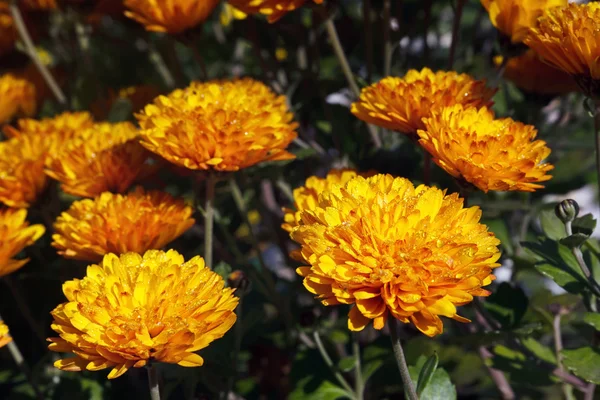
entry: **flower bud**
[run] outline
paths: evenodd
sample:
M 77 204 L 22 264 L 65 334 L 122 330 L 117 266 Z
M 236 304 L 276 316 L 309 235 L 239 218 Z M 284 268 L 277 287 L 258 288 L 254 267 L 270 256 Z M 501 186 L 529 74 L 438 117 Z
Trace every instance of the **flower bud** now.
M 571 222 L 578 216 L 579 211 L 579 207 L 578 203 L 574 200 L 570 199 L 566 199 L 557 204 L 555 208 L 555 213 L 558 218 L 564 223 Z

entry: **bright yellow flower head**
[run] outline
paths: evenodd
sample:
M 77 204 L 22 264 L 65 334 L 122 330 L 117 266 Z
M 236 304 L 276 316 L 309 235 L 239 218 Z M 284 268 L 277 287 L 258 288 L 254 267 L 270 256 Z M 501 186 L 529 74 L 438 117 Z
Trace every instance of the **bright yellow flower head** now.
M 266 161 L 291 159 L 295 157 L 284 149 L 296 138 L 296 124 L 292 122 L 293 116 L 286 104 L 284 96 L 278 96 L 262 83 L 251 79 L 247 78 L 228 81 L 211 81 L 204 83 L 194 82 L 186 89 L 176 90 L 167 96 L 160 96 L 141 113 L 136 115 L 141 127 L 142 145 L 174 164 L 195 170 L 235 171 Z
M 112 368 L 107 378 L 112 379 L 120 376 L 132 367 L 142 367 L 151 362 L 171 363 L 186 367 L 198 367 L 203 365 L 204 359 L 196 353 L 224 335 L 236 321 L 235 309 L 238 301 L 231 288 L 225 288 L 223 279 L 206 267 L 203 259 L 197 256 L 185 262 L 183 256 L 173 250 L 166 252 L 151 249 L 142 256 L 135 253 L 126 253 L 119 257 L 114 254 L 107 254 L 99 265 L 89 265 L 85 278 L 68 281 L 63 285 L 63 291 L 68 301 L 55 308 L 51 313 L 54 319 L 52 328 L 60 337 L 50 338 L 49 350 L 60 352 L 73 352 L 75 357 L 59 360 L 53 365 L 65 371 L 97 370 Z
M 146 171 L 148 167 L 145 163 L 148 157 L 148 151 L 141 146 L 138 141 L 139 132 L 135 126 L 129 122 L 115 123 L 99 123 L 81 132 L 79 136 L 67 142 L 60 152 L 51 155 L 46 162 L 46 173 L 51 177 L 61 182 L 61 187 L 65 192 L 82 197 L 94 197 L 106 191 L 121 193 L 126 192 L 134 181 Z
M 293 229 L 290 237 L 301 245 L 301 254 L 309 265 L 296 270 L 304 279 L 304 286 L 325 305 L 354 304 L 349 314 L 348 329 L 357 331 L 362 330 L 372 319 L 374 328 L 382 330 L 389 315 L 405 323 L 412 323 L 424 334 L 432 337 L 443 332 L 441 315 L 463 322 L 470 322 L 458 315 L 456 307 L 472 302 L 474 296 L 485 296 L 490 293 L 480 287 L 490 284 L 494 277 L 491 272 L 500 256 L 498 249 L 499 242 L 486 226 L 479 223 L 481 212 L 478 207 L 463 208 L 463 201 L 457 194 L 447 195 L 442 190 L 421 185 L 416 188 L 406 179 L 379 174 L 369 178 L 357 177 L 343 185 L 335 186 L 321 193 L 316 209 L 301 212 L 301 225 Z
M 520 191 L 531 192 L 544 187 L 540 183 L 552 178 L 546 173 L 552 169 L 553 165 L 543 162 L 551 152 L 544 141 L 535 139 L 538 133 L 534 126 L 515 121 L 509 118 L 495 119 L 493 112 L 486 108 L 476 109 L 472 107 L 467 108 L 457 105 L 433 113 L 432 117 L 424 119 L 425 129 L 417 132 L 421 138 L 419 142 L 431 155 L 435 163 L 455 178 L 468 182 L 484 191 Z
M 17 38 L 17 33 L 12 16 L 11 16 L 9 7 L 9 3 L 4 1 L 0 1 L 0 56 L 12 50 L 14 46 L 15 42 Z
M 535 25 L 537 18 L 546 10 L 555 7 L 563 7 L 568 4 L 568 0 L 481 0 L 481 2 L 488 12 L 492 24 L 503 34 L 509 37 L 512 43 L 521 43 L 527 34 L 529 28 Z
M 268 21 L 272 23 L 275 22 L 289 12 L 298 8 L 305 4 L 307 0 L 228 0 L 231 5 L 240 10 L 248 14 L 255 14 L 259 13 L 268 16 Z M 321 4 L 324 0 L 312 0 L 317 4 Z
M 7 275 L 24 266 L 30 259 L 15 259 L 14 257 L 22 251 L 26 247 L 33 244 L 37 240 L 44 234 L 45 230 L 44 225 L 34 225 L 30 226 L 26 219 L 28 212 L 24 209 L 16 209 L 9 208 L 5 209 L 0 209 L 0 277 Z M 0 337 L 2 336 L 0 331 Z
M 10 336 L 8 327 L 1 319 L 0 321 L 0 348 L 4 346 L 12 341 L 12 337 Z
M 8 122 L 16 117 L 31 116 L 36 112 L 36 89 L 34 85 L 27 80 L 16 77 L 10 74 L 0 75 L 0 125 Z
M 542 61 L 534 51 L 529 50 L 520 55 L 509 59 L 505 66 L 504 77 L 512 82 L 518 87 L 528 92 L 542 94 L 563 94 L 578 91 L 579 87 L 573 78 L 562 70 L 550 66 Z M 497 67 L 501 65 L 503 60 L 503 56 L 497 56 L 493 59 Z
M 420 71 L 411 70 L 402 78 L 388 77 L 370 86 L 363 88 L 360 97 L 357 102 L 353 103 L 351 110 L 354 115 L 365 122 L 411 135 L 416 135 L 416 131 L 423 128 L 422 118 L 428 117 L 433 109 L 457 104 L 472 105 L 476 107 L 488 106 L 492 104 L 491 99 L 497 90 L 486 87 L 485 81 L 477 81 L 468 75 L 442 71 L 432 72 L 428 67 Z
M 144 25 L 147 31 L 166 32 L 173 34 L 177 34 L 194 27 L 205 21 L 210 15 L 219 2 L 218 0 L 125 0 L 125 5 L 129 10 L 125 11 L 125 15 Z
M 65 257 L 95 262 L 101 259 L 105 254 L 112 253 L 120 254 L 128 252 L 142 253 L 148 250 L 161 248 L 177 238 L 193 225 L 195 221 L 191 218 L 193 210 L 180 199 L 176 199 L 167 193 L 158 191 L 145 192 L 140 187 L 133 192 L 123 195 L 106 192 L 94 199 L 86 199 L 73 202 L 69 209 L 61 214 L 55 222 L 52 245 L 59 250 L 58 253 Z
M 544 61 L 574 76 L 581 88 L 589 95 L 600 97 L 600 3 L 596 2 L 585 4 L 571 4 L 562 8 L 555 8 L 548 10 L 539 18 L 537 26 L 531 29 L 524 42 L 539 54 Z
M 87 112 L 65 112 L 50 118 L 45 118 L 40 120 L 30 119 L 22 119 L 18 121 L 16 127 L 12 127 L 8 126 L 3 129 L 7 137 L 13 137 L 34 134 L 40 134 L 46 136 L 56 134 L 65 141 L 76 136 L 81 130 L 92 126 L 94 122 L 92 116 Z

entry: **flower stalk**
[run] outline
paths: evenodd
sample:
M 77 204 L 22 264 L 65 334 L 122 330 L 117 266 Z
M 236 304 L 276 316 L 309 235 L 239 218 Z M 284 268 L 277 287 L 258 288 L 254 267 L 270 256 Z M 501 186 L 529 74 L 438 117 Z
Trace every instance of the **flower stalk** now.
M 400 373 L 406 395 L 409 400 L 418 400 L 418 396 L 416 392 L 415 386 L 410 376 L 409 370 L 407 365 L 398 330 L 398 321 L 393 317 L 389 322 L 390 331 L 393 350 Z
M 204 257 L 206 265 L 213 269 L 213 238 L 214 216 L 214 203 L 216 180 L 215 174 L 212 172 L 208 172 L 206 178 L 205 208 L 204 211 L 204 243 L 205 255 Z
M 150 396 L 151 400 L 160 400 L 161 396 L 160 397 L 160 392 L 158 380 L 158 376 L 157 371 L 154 365 L 151 362 L 147 367 L 148 378 L 149 384 Z
M 355 391 L 357 400 L 363 400 L 364 396 L 364 383 L 362 373 L 361 363 L 360 344 L 358 336 L 358 333 L 353 333 L 353 342 L 352 344 L 353 354 L 355 361 L 355 366 L 354 370 L 355 374 Z
M 597 177 L 598 183 L 599 199 L 600 197 L 600 99 L 595 99 L 594 118 L 595 142 L 596 163 Z
M 331 370 L 338 381 L 343 388 L 347 391 L 350 398 L 355 398 L 351 394 L 355 392 L 349 384 L 341 373 L 336 369 L 334 364 L 332 360 L 324 346 L 319 333 L 316 329 L 313 333 L 313 337 L 319 351 L 322 357 L 326 364 Z

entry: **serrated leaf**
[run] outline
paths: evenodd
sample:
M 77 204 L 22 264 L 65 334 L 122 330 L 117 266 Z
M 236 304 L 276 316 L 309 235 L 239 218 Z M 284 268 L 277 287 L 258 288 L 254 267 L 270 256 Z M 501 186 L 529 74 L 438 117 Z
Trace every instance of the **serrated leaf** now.
M 537 341 L 531 337 L 526 337 L 521 339 L 521 343 L 533 354 L 540 359 L 553 364 L 557 364 L 556 356 L 553 350 Z
M 591 236 L 595 229 L 597 222 L 594 218 L 592 214 L 586 214 L 582 216 L 577 218 L 572 221 L 572 227 L 573 233 L 580 233 L 588 236 Z
M 563 365 L 570 370 L 577 376 L 589 382 L 600 384 L 600 350 L 589 347 L 582 347 L 582 348 L 571 350 L 562 350 L 561 354 L 563 357 Z
M 509 282 L 503 282 L 492 295 L 490 295 L 483 305 L 488 311 L 504 328 L 508 328 L 517 326 L 525 314 L 528 304 L 528 299 L 523 290 L 518 287 L 513 287 Z
M 583 321 L 592 326 L 598 331 L 600 331 L 600 313 L 585 312 L 583 317 Z
M 420 396 L 426 388 L 431 381 L 436 370 L 439 362 L 439 358 L 436 351 L 427 361 L 424 365 L 419 373 L 416 390 L 418 395 Z
M 343 372 L 347 372 L 351 371 L 355 368 L 356 364 L 356 358 L 353 356 L 349 356 L 341 359 L 338 363 L 338 369 L 342 371 Z
M 542 230 L 547 237 L 553 240 L 558 240 L 566 236 L 564 224 L 559 220 L 554 211 L 554 207 L 551 209 L 547 209 L 543 210 L 539 213 L 539 217 L 542 229 Z
M 574 233 L 574 234 L 564 238 L 560 239 L 559 242 L 560 243 L 565 246 L 570 248 L 574 248 L 579 247 L 588 240 L 589 237 L 590 236 L 582 233 Z

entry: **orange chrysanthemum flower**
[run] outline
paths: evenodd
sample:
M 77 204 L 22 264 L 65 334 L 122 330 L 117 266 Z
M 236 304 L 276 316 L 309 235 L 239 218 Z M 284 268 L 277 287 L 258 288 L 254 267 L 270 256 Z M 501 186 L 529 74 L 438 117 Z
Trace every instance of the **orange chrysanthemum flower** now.
M 568 0 L 481 0 L 481 2 L 488 12 L 492 24 L 503 34 L 510 38 L 512 43 L 521 43 L 527 34 L 529 28 L 535 25 L 537 18 L 546 10 L 555 7 L 563 7 L 568 4 Z
M 0 56 L 11 51 L 14 47 L 17 37 L 17 33 L 11 13 L 10 14 L 9 3 L 4 1 L 0 1 Z
M 16 117 L 31 116 L 36 112 L 36 89 L 34 85 L 27 80 L 19 78 L 10 74 L 0 75 L 0 125 L 8 122 Z
M 498 249 L 499 242 L 486 226 L 479 223 L 481 212 L 478 207 L 463 208 L 463 200 L 456 194 L 446 196 L 444 191 L 422 185 L 416 188 L 406 179 L 383 175 L 376 175 L 370 178 L 356 177 L 345 184 L 336 186 L 321 193 L 316 208 L 301 212 L 301 224 L 292 230 L 290 237 L 301 245 L 301 255 L 309 265 L 297 269 L 298 274 L 304 277 L 304 286 L 325 305 L 348 304 L 354 305 L 349 312 L 348 329 L 356 331 L 362 330 L 372 319 L 374 328 L 382 330 L 389 315 L 405 323 L 411 322 L 424 334 L 432 337 L 443 332 L 441 315 L 463 322 L 470 321 L 458 315 L 456 307 L 471 302 L 474 296 L 485 296 L 490 293 L 480 287 L 490 284 L 494 277 L 491 272 L 500 256 Z
M 531 29 L 524 42 L 540 55 L 544 61 L 572 75 L 585 93 L 592 96 L 600 98 L 600 3 L 592 2 L 587 4 L 570 4 L 565 7 L 547 10 L 538 20 L 537 26 Z
M 204 359 L 196 353 L 224 335 L 236 321 L 235 309 L 238 301 L 231 288 L 225 288 L 223 278 L 206 267 L 203 259 L 197 256 L 185 262 L 183 257 L 172 249 L 167 252 L 152 250 L 141 256 L 135 253 L 126 253 L 119 257 L 113 254 L 107 254 L 99 265 L 89 265 L 85 278 L 68 281 L 63 285 L 63 291 L 68 301 L 55 308 L 51 313 L 54 319 L 52 328 L 60 337 L 47 339 L 51 342 L 48 349 L 58 352 L 72 352 L 76 356 L 55 362 L 55 367 L 68 371 L 97 370 L 112 368 L 107 378 L 117 378 L 133 367 L 142 367 L 152 362 L 171 363 L 186 367 L 198 367 L 203 365 Z
M 1 319 L 0 321 L 0 348 L 4 346 L 12 341 L 12 337 L 10 336 L 8 327 Z
M 308 0 L 228 0 L 231 5 L 240 10 L 248 14 L 255 14 L 259 13 L 268 16 L 268 21 L 272 23 L 276 21 L 289 12 L 301 7 Z M 317 4 L 321 4 L 324 0 L 312 0 Z
M 33 244 L 37 240 L 44 234 L 45 230 L 44 225 L 29 225 L 26 219 L 27 215 L 27 211 L 23 209 L 13 209 L 9 208 L 0 210 L 0 277 L 10 274 L 25 265 L 30 259 L 15 259 L 14 257 L 22 251 L 26 247 Z
M 457 179 L 468 182 L 486 192 L 490 190 L 499 191 L 520 191 L 531 192 L 544 187 L 540 183 L 552 178 L 546 173 L 554 168 L 551 164 L 542 162 L 552 153 L 543 140 L 534 140 L 538 133 L 534 126 L 524 124 L 508 118 L 495 119 L 493 112 L 486 108 L 477 109 L 473 107 L 465 108 L 459 104 L 433 113 L 432 117 L 424 119 L 425 129 L 417 131 L 420 138 L 419 142 L 431 155 L 435 163 Z
M 94 199 L 86 199 L 73 202 L 69 209 L 58 217 L 54 225 L 53 246 L 58 249 L 58 253 L 65 257 L 89 261 L 99 261 L 105 254 L 112 253 L 120 254 L 128 252 L 142 253 L 151 249 L 160 249 L 181 235 L 194 224 L 195 220 L 191 217 L 194 210 L 181 201 L 164 192 L 154 191 L 146 192 L 138 187 L 134 192 L 125 195 L 105 193 Z
M 428 117 L 433 109 L 457 104 L 470 105 L 477 107 L 488 106 L 492 104 L 491 99 L 497 90 L 486 87 L 485 81 L 477 81 L 468 75 L 442 71 L 432 72 L 428 67 L 420 71 L 410 70 L 403 78 L 387 77 L 376 83 L 363 89 L 357 102 L 353 103 L 351 110 L 354 115 L 365 122 L 411 135 L 416 135 L 417 130 L 423 128 L 422 117 Z
M 56 134 L 61 139 L 55 142 L 57 146 L 63 145 L 65 141 L 74 137 L 83 129 L 91 127 L 94 123 L 92 116 L 87 112 L 65 112 L 50 118 L 45 118 L 40 120 L 30 119 L 22 119 L 18 121 L 16 127 L 4 126 L 4 132 L 6 136 L 11 138 L 18 136 L 34 134 L 39 134 L 47 136 Z
M 146 162 L 149 152 L 140 145 L 138 139 L 139 132 L 135 126 L 128 122 L 114 124 L 108 123 L 96 124 L 65 144 L 61 151 L 50 156 L 46 163 L 46 173 L 51 177 L 61 182 L 61 188 L 66 192 L 77 196 L 88 197 L 93 197 L 107 191 L 121 193 L 127 191 L 131 185 L 147 168 Z
M 129 10 L 125 12 L 126 16 L 135 20 L 144 25 L 147 31 L 166 32 L 173 34 L 177 34 L 194 27 L 205 21 L 211 14 L 219 2 L 219 0 L 204 0 L 200 1 L 194 0 L 125 0 L 125 5 Z
M 247 78 L 228 81 L 212 81 L 204 83 L 195 82 L 184 90 L 177 90 L 166 96 L 160 96 L 141 113 L 136 115 L 141 127 L 142 145 L 174 164 L 195 170 L 235 171 L 266 161 L 291 159 L 295 157 L 284 149 L 296 138 L 296 124 L 292 122 L 293 116 L 286 104 L 284 96 L 278 96 L 261 82 Z
M 550 66 L 542 61 L 538 55 L 531 49 L 520 55 L 509 59 L 506 63 L 504 73 L 504 77 L 512 82 L 518 87 L 528 92 L 542 94 L 563 94 L 578 91 L 579 87 L 573 78 L 562 70 Z M 493 59 L 497 66 L 502 65 L 503 60 L 503 56 L 497 56 Z

